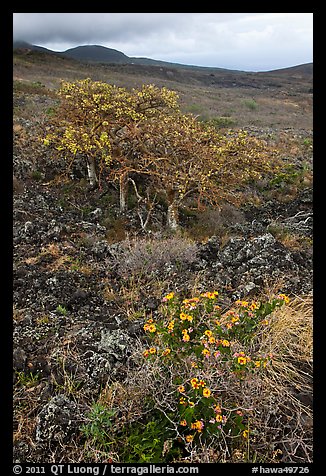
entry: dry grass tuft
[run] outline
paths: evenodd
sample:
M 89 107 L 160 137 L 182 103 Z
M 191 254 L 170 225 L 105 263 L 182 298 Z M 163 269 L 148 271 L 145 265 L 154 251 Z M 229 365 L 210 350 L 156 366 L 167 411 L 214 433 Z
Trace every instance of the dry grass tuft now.
M 312 387 L 313 373 L 313 337 L 312 296 L 296 297 L 293 301 L 274 312 L 266 329 L 257 339 L 260 353 L 273 353 L 273 366 L 268 367 L 263 374 L 259 383 L 260 395 L 259 411 L 254 412 L 252 422 L 256 435 L 252 443 L 255 450 L 259 454 L 265 453 L 275 455 L 284 462 L 312 462 L 312 401 L 313 391 Z

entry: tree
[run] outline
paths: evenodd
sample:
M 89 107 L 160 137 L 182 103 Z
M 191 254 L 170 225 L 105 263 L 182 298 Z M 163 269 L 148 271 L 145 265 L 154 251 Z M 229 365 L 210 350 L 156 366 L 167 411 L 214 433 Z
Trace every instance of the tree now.
M 120 189 L 120 211 L 126 210 L 128 186 L 131 182 L 139 204 L 146 204 L 148 211 L 146 219 L 139 212 L 141 226 L 145 228 L 154 205 L 153 198 L 157 192 L 164 194 L 167 202 L 167 225 L 174 230 L 178 227 L 179 208 L 187 197 L 197 198 L 198 206 L 205 203 L 216 207 L 221 199 L 238 200 L 245 185 L 265 174 L 272 174 L 279 166 L 277 154 L 265 142 L 240 131 L 221 135 L 214 127 L 201 123 L 192 116 L 181 114 L 176 93 L 165 88 L 160 89 L 153 85 L 146 85 L 130 91 L 108 84 L 87 79 L 73 83 L 63 82 L 59 91 L 61 102 L 56 115 L 52 122 L 52 131 L 45 137 L 45 143 L 52 144 L 59 153 L 64 153 L 73 160 L 79 155 L 86 158 L 90 186 L 98 186 L 99 172 L 104 171 L 108 181 L 118 181 Z M 145 192 L 140 193 L 139 185 L 146 182 Z

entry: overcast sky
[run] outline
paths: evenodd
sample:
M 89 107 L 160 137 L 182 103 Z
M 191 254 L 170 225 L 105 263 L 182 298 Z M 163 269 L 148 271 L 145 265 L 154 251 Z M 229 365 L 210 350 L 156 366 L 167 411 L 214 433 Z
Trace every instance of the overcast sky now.
M 253 71 L 263 71 L 297 65 L 313 61 L 313 13 L 307 13 L 14 13 L 13 18 L 14 40 L 22 40 L 57 51 L 62 51 L 79 45 L 96 44 L 119 50 L 129 56 L 138 56 L 179 63 Z

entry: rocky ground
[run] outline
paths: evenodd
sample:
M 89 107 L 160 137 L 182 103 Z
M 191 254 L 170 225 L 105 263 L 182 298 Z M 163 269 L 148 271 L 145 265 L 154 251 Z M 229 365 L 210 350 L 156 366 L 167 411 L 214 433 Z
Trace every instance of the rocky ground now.
M 309 240 L 312 236 L 312 203 L 311 190 L 305 189 L 293 200 L 285 204 L 269 202 L 258 209 L 252 207 L 243 213 L 241 222 L 229 226 L 230 238 L 222 245 L 220 237 L 213 236 L 205 243 L 198 243 L 176 237 L 151 237 L 149 242 L 153 252 L 158 245 L 169 250 L 162 259 L 158 254 L 145 266 L 146 248 L 144 238 L 134 242 L 131 238 L 114 243 L 107 241 L 107 227 L 103 225 L 104 210 L 97 206 L 91 206 L 85 218 L 81 205 L 62 210 L 62 186 L 45 185 L 42 181 L 16 179 L 14 202 L 14 312 L 13 359 L 16 408 L 14 417 L 14 461 L 19 462 L 47 462 L 49 447 L 54 454 L 77 433 L 92 400 L 96 400 L 101 390 L 106 384 L 123 378 L 125 364 L 136 339 L 141 337 L 145 316 L 157 310 L 161 297 L 171 290 L 187 295 L 196 285 L 198 290 L 218 289 L 225 305 L 236 299 L 258 294 L 263 287 L 269 286 L 291 295 L 306 295 L 312 292 L 312 258 L 311 247 L 292 249 L 286 246 L 271 233 L 271 226 L 277 224 Z M 30 405 L 28 414 L 24 416 L 30 423 L 29 435 L 21 433 L 23 403 Z M 74 391 L 82 392 L 83 400 L 74 398 Z
M 280 200 L 282 194 L 270 195 L 259 203 L 236 210 L 225 207 L 219 215 L 213 215 L 221 226 L 205 240 L 184 234 L 170 235 L 165 229 L 164 215 L 159 205 L 152 218 L 155 225 L 151 233 L 141 235 L 137 214 L 133 209 L 120 216 L 112 196 L 88 190 L 82 171 L 76 171 L 72 181 L 67 182 L 59 175 L 63 164 L 51 162 L 42 149 L 30 149 L 28 135 L 36 121 L 38 107 L 49 108 L 54 104 L 50 97 L 35 96 L 33 101 L 25 95 L 36 111 L 33 120 L 28 119 L 22 108 L 15 122 L 13 221 L 13 301 L 14 455 L 14 462 L 76 462 L 82 453 L 77 449 L 85 444 L 79 431 L 90 409 L 107 384 L 123 380 L 131 353 L 143 335 L 143 323 L 148 316 L 157 312 L 163 296 L 171 290 L 188 297 L 194 291 L 219 290 L 220 304 L 226 308 L 236 299 L 262 295 L 267 292 L 283 292 L 293 297 L 312 295 L 312 192 L 310 183 L 302 183 L 294 194 Z M 299 131 L 301 141 L 311 142 L 311 133 Z M 271 135 L 273 131 L 261 131 L 251 130 L 254 135 Z M 189 218 L 183 213 L 184 229 L 189 229 Z M 311 407 L 311 394 L 304 396 L 306 406 Z M 23 108 L 22 97 L 16 97 L 16 107 Z M 297 162 L 307 163 L 307 158 L 298 155 Z

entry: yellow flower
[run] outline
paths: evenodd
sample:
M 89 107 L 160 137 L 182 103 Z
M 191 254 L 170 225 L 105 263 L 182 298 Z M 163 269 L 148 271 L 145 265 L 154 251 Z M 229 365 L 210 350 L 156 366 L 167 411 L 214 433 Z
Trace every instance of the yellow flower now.
M 239 364 L 241 365 L 245 365 L 247 362 L 247 358 L 242 356 L 239 356 L 238 359 L 237 358 Z
M 146 323 L 145 323 L 143 327 L 145 331 L 149 330 L 149 328 L 150 324 L 154 323 L 153 322 L 153 319 L 148 319 Z
M 192 401 L 190 401 L 188 402 L 189 406 L 190 407 L 194 407 L 195 405 L 196 404 Z
M 208 340 L 209 343 L 212 344 L 216 343 L 216 339 L 214 337 L 210 337 Z
M 205 387 L 206 385 L 205 381 L 202 380 L 202 378 L 199 382 L 199 384 L 200 386 Z
M 185 398 L 183 397 L 181 397 L 179 401 L 180 404 L 185 405 L 187 402 Z
M 249 308 L 251 310 L 255 310 L 259 308 L 259 304 L 255 301 L 252 301 Z
M 202 353 L 205 357 L 209 357 L 210 355 L 210 351 L 208 349 L 204 349 L 203 348 Z
M 223 418 L 221 414 L 217 414 L 215 418 L 215 419 L 218 423 L 223 421 Z
M 229 347 L 230 346 L 230 342 L 229 341 L 224 339 L 221 343 L 223 347 Z
M 218 292 L 216 291 L 212 292 L 206 292 L 201 294 L 202 297 L 205 297 L 209 299 L 216 299 L 216 298 L 218 294 Z
M 178 386 L 178 390 L 180 393 L 184 393 L 185 391 L 185 387 L 183 385 L 179 385 L 181 386 Z
M 193 441 L 194 436 L 192 435 L 187 435 L 186 437 L 186 441 L 189 443 Z
M 206 336 L 211 337 L 212 335 L 212 331 L 207 329 L 204 333 Z
M 191 339 L 190 338 L 189 334 L 185 333 L 184 332 L 182 340 L 185 342 L 187 342 Z
M 147 330 L 152 333 L 156 332 L 156 328 L 155 324 L 151 324 L 149 325 Z
M 163 298 L 163 301 L 168 301 L 174 298 L 174 292 L 172 292 L 168 294 Z
M 203 391 L 203 396 L 207 398 L 211 395 L 211 392 L 209 388 L 204 388 Z
M 255 361 L 254 363 L 256 368 L 257 366 L 259 368 L 261 365 L 261 361 Z
M 199 383 L 197 378 L 192 378 L 190 381 L 191 385 L 194 389 L 198 389 L 199 387 Z
M 155 354 L 156 353 L 156 349 L 153 347 L 149 349 L 149 353 L 151 354 Z
M 290 298 L 284 294 L 279 294 L 278 297 L 279 299 L 283 300 L 285 304 L 288 304 L 290 302 Z
M 249 435 L 249 430 L 244 430 L 242 433 L 243 438 L 248 439 Z
M 180 421 L 180 425 L 183 426 L 187 426 L 187 423 L 185 419 L 184 419 Z
M 187 315 L 185 313 L 181 312 L 180 315 L 180 319 L 182 320 L 186 320 L 187 319 Z
M 149 350 L 145 350 L 143 353 L 143 356 L 147 358 L 149 355 Z

